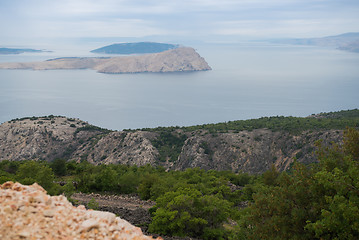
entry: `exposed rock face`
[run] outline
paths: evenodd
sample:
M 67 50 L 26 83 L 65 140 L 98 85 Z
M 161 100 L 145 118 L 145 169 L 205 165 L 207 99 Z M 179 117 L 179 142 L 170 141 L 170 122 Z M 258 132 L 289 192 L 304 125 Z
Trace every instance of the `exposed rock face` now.
M 72 119 L 64 117 L 40 117 L 38 118 L 28 118 L 17 120 L 13 120 L 0 125 L 0 161 L 7 159 L 14 160 L 37 159 L 51 161 L 57 158 L 80 160 L 86 160 L 93 163 L 109 163 L 120 162 L 124 164 L 136 165 L 155 164 L 157 158 L 158 152 L 151 144 L 150 139 L 154 138 L 155 134 L 147 132 L 111 132 L 91 125 L 77 119 Z
M 20 183 L 6 182 L 0 186 L 0 239 L 83 239 L 152 239 L 154 238 L 143 235 L 141 229 L 118 217 L 114 213 L 107 212 L 88 210 L 82 205 L 75 207 L 63 196 L 49 196 L 43 188 L 36 183 L 30 186 L 21 185 Z
M 279 171 L 287 170 L 296 158 L 299 162 L 308 163 L 315 162 L 314 149 L 314 142 L 322 138 L 325 144 L 333 141 L 338 142 L 341 137 L 342 132 L 333 131 L 317 132 L 304 132 L 297 136 L 282 132 L 275 132 L 265 129 L 257 129 L 250 132 L 246 131 L 242 131 L 237 133 L 229 133 L 211 134 L 204 132 L 193 135 L 186 140 L 178 159 L 174 166 L 176 170 L 197 167 L 208 170 L 212 169 L 223 170 L 241 171 L 251 173 L 259 173 L 268 170 L 274 164 Z
M 190 71 L 195 71 L 212 70 L 207 63 L 193 48 L 186 47 L 182 47 L 159 53 L 149 54 L 137 56 L 130 56 L 107 58 L 62 58 L 49 60 L 42 62 L 9 63 L 0 63 L 0 69 L 26 69 L 41 70 L 64 69 L 93 69 L 103 73 L 129 73 L 152 72 L 167 72 Z
M 178 170 L 195 167 L 206 169 L 241 171 L 253 173 L 260 173 L 268 169 L 273 164 L 280 170 L 287 170 L 295 158 L 300 162 L 307 163 L 314 162 L 316 158 L 313 153 L 315 141 L 322 139 L 324 144 L 332 142 L 339 142 L 342 137 L 342 130 L 318 131 L 309 131 L 296 135 L 279 131 L 275 132 L 265 129 L 224 133 L 210 133 L 204 130 L 189 132 L 177 129 L 172 134 L 183 134 L 186 140 L 180 147 L 180 152 L 176 161 L 160 161 L 161 152 L 155 147 L 153 142 L 159 137 L 159 133 L 147 131 L 110 131 L 89 125 L 85 122 L 75 119 L 70 119 L 63 117 L 41 117 L 39 118 L 30 118 L 19 120 L 13 120 L 0 125 L 0 160 L 13 160 L 40 159 L 51 161 L 57 158 L 72 159 L 77 161 L 86 160 L 94 164 L 105 163 L 117 163 L 142 166 L 147 164 L 156 165 L 161 165 L 168 169 L 174 169 Z
M 16 121 L 11 121 L 1 124 L 0 129 L 0 154 L 3 159 L 19 160 L 26 159 L 47 159 L 70 156 L 72 152 L 80 146 L 83 141 L 100 133 L 100 131 L 81 131 L 75 134 L 76 130 L 89 124 L 86 123 L 77 119 L 71 119 L 63 117 L 44 117 L 42 118 L 29 118 Z
M 143 166 L 147 164 L 156 165 L 158 157 L 158 151 L 152 144 L 150 140 L 155 138 L 156 134 L 148 132 L 139 131 L 135 132 L 112 132 L 104 136 L 99 141 L 90 141 L 84 144 L 72 154 L 72 157 L 77 160 L 86 160 L 92 163 L 98 164 L 99 163 L 116 163 L 118 162 L 123 164 Z

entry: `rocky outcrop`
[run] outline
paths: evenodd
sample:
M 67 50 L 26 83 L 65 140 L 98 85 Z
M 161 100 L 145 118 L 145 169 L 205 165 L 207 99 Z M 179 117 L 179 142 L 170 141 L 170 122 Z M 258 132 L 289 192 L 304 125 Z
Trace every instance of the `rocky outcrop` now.
M 21 185 L 20 183 L 6 182 L 0 186 L 0 239 L 83 239 L 152 239 L 154 238 L 143 235 L 141 229 L 118 217 L 114 213 L 100 211 L 88 210 L 82 205 L 75 207 L 63 196 L 49 196 L 43 188 L 36 183 L 30 186 Z
M 148 132 L 113 132 L 90 125 L 86 122 L 80 120 L 63 117 L 45 116 L 47 117 L 35 117 L 19 119 L 15 119 L 0 125 L 0 161 L 5 159 L 16 160 L 23 160 L 30 159 L 51 161 L 57 158 L 68 159 L 72 159 L 78 161 L 86 160 L 95 164 L 102 163 L 112 163 L 119 162 L 125 164 L 142 166 L 148 164 L 155 164 L 159 152 L 152 145 L 150 139 L 154 138 L 156 134 Z
M 78 161 L 83 160 L 96 164 L 103 163 L 107 164 L 110 163 L 118 163 L 132 165 L 142 166 L 147 164 L 156 165 L 159 153 L 157 149 L 152 145 L 151 140 L 155 138 L 156 134 L 149 132 L 138 131 L 134 132 L 126 132 L 123 131 L 119 132 L 112 132 L 103 136 L 99 136 L 85 143 L 72 154 L 72 158 Z
M 174 169 L 178 170 L 197 167 L 208 170 L 212 169 L 221 170 L 231 170 L 236 172 L 241 171 L 251 173 L 260 173 L 266 171 L 274 164 L 279 171 L 288 170 L 295 159 L 303 163 L 311 163 L 316 161 L 314 154 L 314 144 L 317 140 L 322 139 L 324 144 L 328 144 L 333 141 L 338 143 L 341 138 L 343 131 L 309 131 L 296 135 L 285 132 L 276 132 L 266 129 L 256 129 L 252 131 L 243 131 L 236 133 L 221 133 L 211 134 L 205 131 L 198 132 L 187 139 L 178 158 L 178 160 L 174 165 Z
M 56 117 L 51 116 L 47 117 L 35 117 L 9 121 L 0 125 L 0 151 L 1 159 L 21 160 L 26 159 L 46 159 L 44 160 L 69 157 L 75 149 L 79 148 L 82 142 L 101 133 L 101 130 L 92 129 L 92 131 L 78 131 L 88 125 L 88 123 L 75 119 L 63 117 Z
M 183 141 L 175 141 L 178 146 L 170 145 L 163 146 L 157 143 L 162 134 L 154 131 L 111 131 L 99 128 L 77 119 L 51 116 L 47 117 L 36 117 L 13 120 L 0 125 L 0 160 L 15 160 L 38 159 L 51 161 L 57 158 L 79 161 L 87 161 L 95 164 L 106 163 L 116 163 L 141 166 L 148 164 L 155 166 L 161 165 L 168 169 L 182 170 L 188 168 L 198 167 L 204 169 L 240 171 L 252 173 L 260 173 L 266 171 L 273 164 L 280 170 L 289 169 L 295 158 L 302 163 L 310 163 L 316 161 L 313 151 L 315 150 L 314 143 L 321 138 L 324 144 L 328 144 L 333 141 L 338 143 L 342 137 L 342 130 L 319 130 L 305 131 L 295 135 L 284 131 L 273 131 L 266 129 L 256 129 L 252 131 L 244 131 L 220 133 L 212 133 L 205 130 L 185 131 L 178 128 L 169 133 L 168 141 L 160 141 L 167 144 L 177 136 L 182 136 Z M 164 155 L 168 153 L 168 149 L 178 149 L 178 153 L 175 157 Z
M 53 59 L 42 62 L 9 63 L 0 63 L 0 69 L 25 69 L 42 70 L 65 69 L 93 69 L 103 73 L 129 73 L 152 72 L 172 72 L 197 71 L 212 70 L 207 63 L 193 48 L 186 47 L 182 47 L 163 52 L 136 56 L 130 56 L 107 58 L 94 58 L 90 57 L 86 58 L 63 58 Z

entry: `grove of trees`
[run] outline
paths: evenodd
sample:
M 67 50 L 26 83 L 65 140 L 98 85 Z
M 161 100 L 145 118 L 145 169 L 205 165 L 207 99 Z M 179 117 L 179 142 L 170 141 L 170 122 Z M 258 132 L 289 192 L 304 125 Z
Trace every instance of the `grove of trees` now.
M 249 175 L 245 173 L 235 173 L 228 171 L 201 170 L 196 168 L 183 171 L 166 171 L 161 167 L 144 166 L 140 167 L 114 164 L 96 166 L 84 161 L 79 163 L 57 159 L 50 163 L 39 161 L 0 161 L 0 183 L 11 180 L 26 184 L 39 183 L 51 194 L 64 194 L 69 197 L 74 191 L 120 194 L 137 194 L 143 199 L 151 199 L 157 203 L 151 210 L 152 220 L 148 227 L 150 232 L 173 236 L 189 236 L 204 239 L 359 239 L 359 131 L 354 128 L 346 128 L 343 141 L 324 148 L 318 141 L 316 152 L 319 164 L 305 165 L 295 162 L 288 172 L 278 172 L 274 166 L 268 171 L 260 175 Z M 163 142 L 158 142 L 158 146 L 164 146 Z M 67 183 L 61 187 L 59 182 Z M 171 141 L 183 141 L 179 138 Z

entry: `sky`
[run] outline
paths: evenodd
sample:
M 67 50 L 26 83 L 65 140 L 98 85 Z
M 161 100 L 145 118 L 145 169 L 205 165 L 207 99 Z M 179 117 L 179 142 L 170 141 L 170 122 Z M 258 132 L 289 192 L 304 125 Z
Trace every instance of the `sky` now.
M 21 45 L 48 42 L 65 42 L 72 39 L 121 38 L 158 38 L 189 39 L 205 41 L 209 40 L 222 41 L 248 39 L 289 37 L 293 38 L 316 37 L 335 35 L 347 32 L 359 32 L 359 0 L 354 0 L 0 0 L 0 47 Z

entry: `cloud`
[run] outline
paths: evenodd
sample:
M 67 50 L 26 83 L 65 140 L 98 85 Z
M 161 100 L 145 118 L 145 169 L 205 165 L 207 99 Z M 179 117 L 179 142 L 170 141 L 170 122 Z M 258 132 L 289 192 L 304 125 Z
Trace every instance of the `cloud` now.
M 153 35 L 172 35 L 192 38 L 198 36 L 206 37 L 210 35 L 225 36 L 247 35 L 257 37 L 273 37 L 277 36 L 304 37 L 335 34 L 347 31 L 359 31 L 359 2 L 355 0 L 344 0 L 338 1 L 326 0 L 191 0 L 58 0 L 54 1 L 42 0 L 0 0 L 0 39 L 10 41 L 21 41 L 22 39 L 52 37 L 74 38 L 83 37 L 143 37 Z

